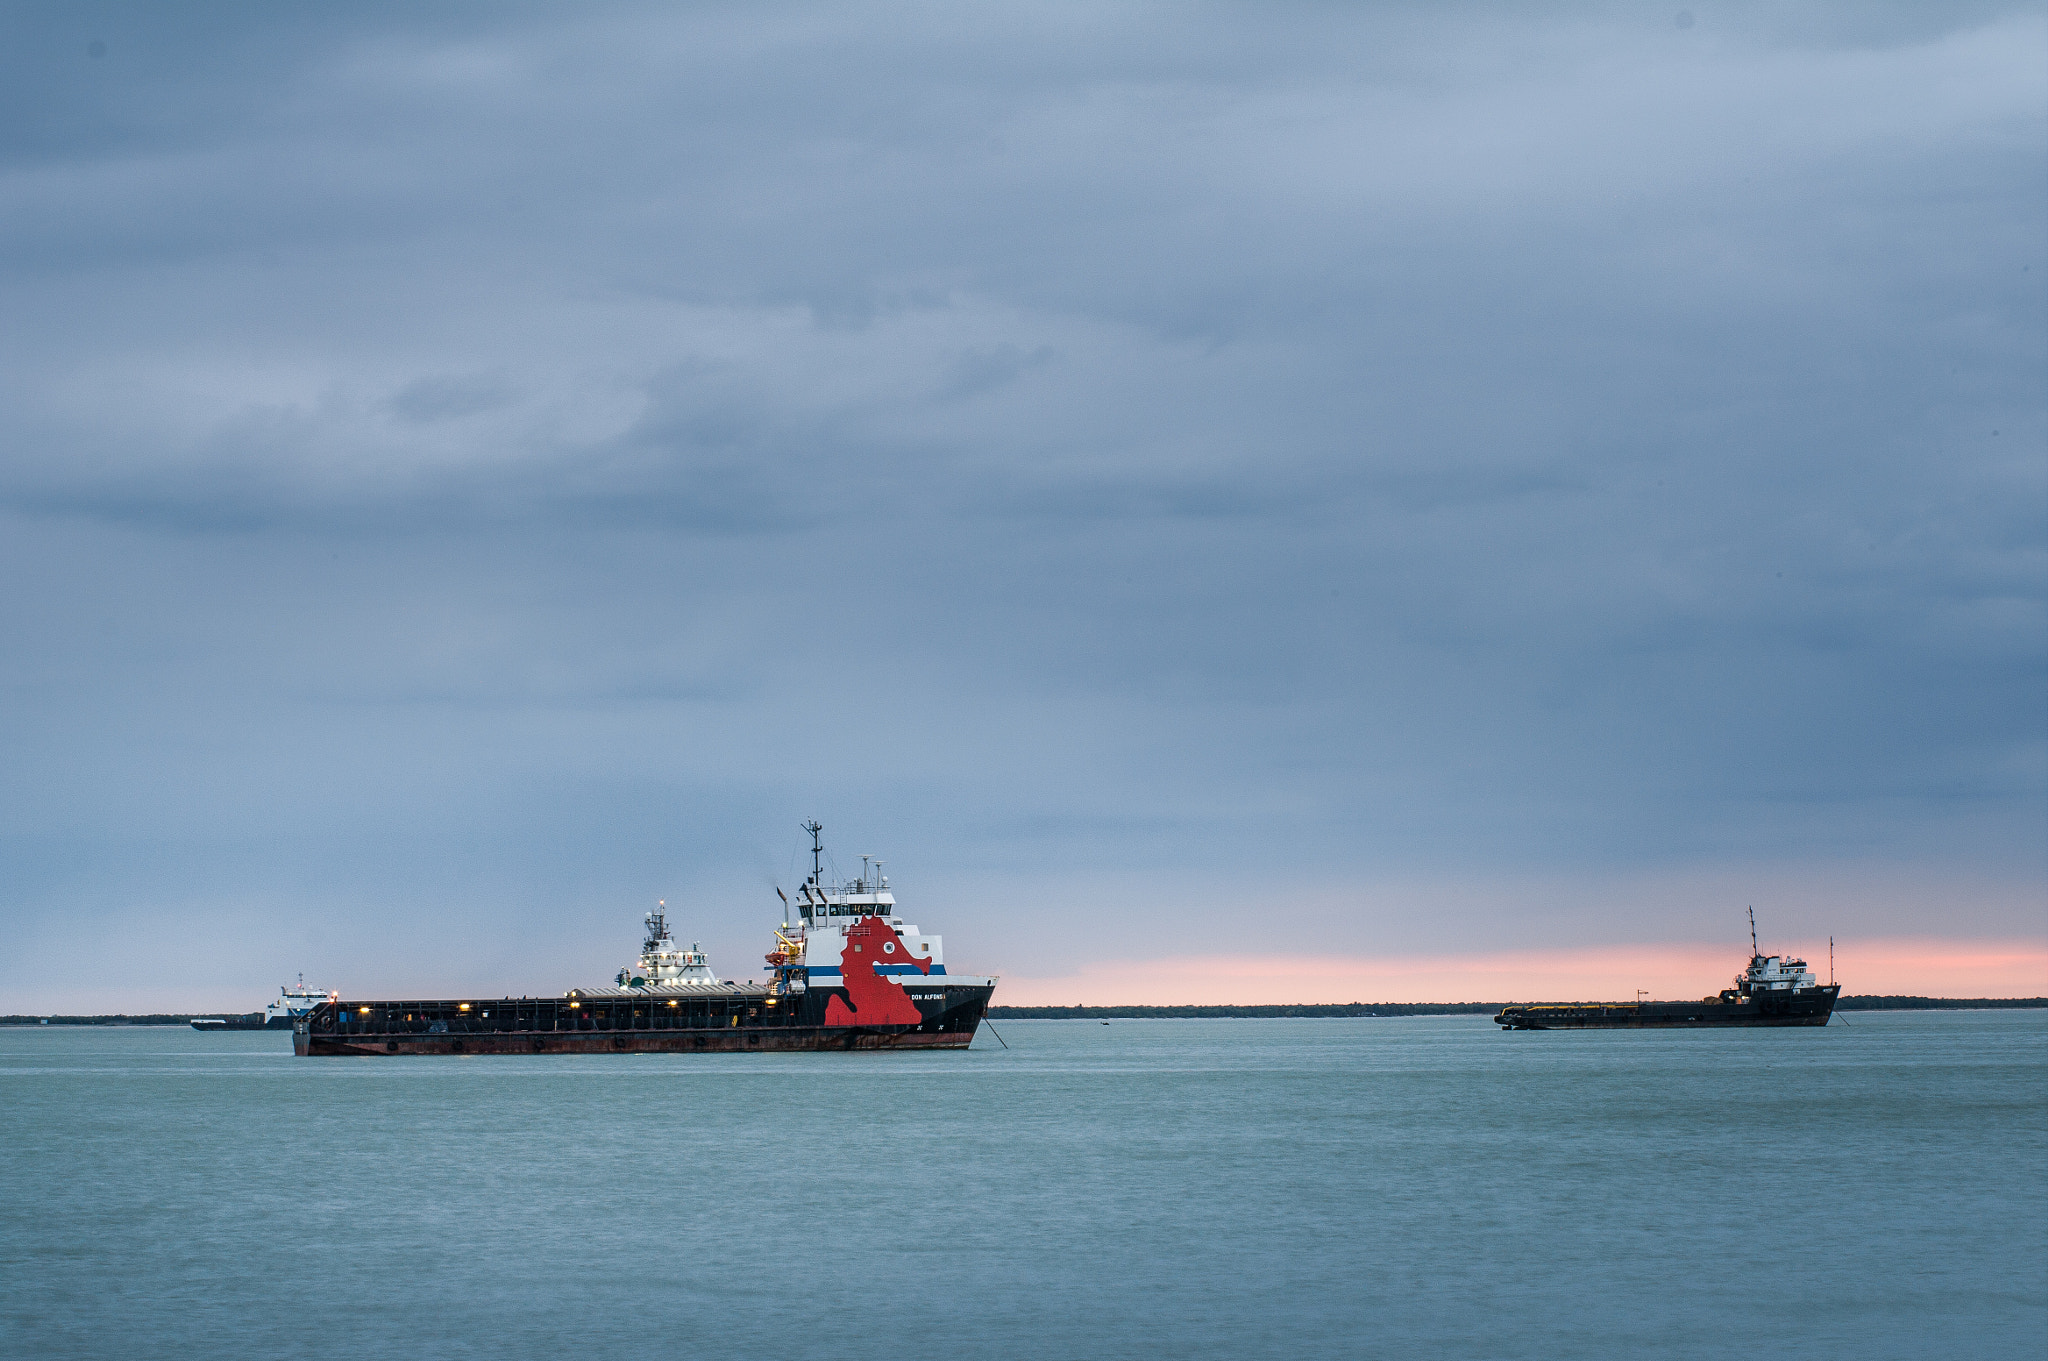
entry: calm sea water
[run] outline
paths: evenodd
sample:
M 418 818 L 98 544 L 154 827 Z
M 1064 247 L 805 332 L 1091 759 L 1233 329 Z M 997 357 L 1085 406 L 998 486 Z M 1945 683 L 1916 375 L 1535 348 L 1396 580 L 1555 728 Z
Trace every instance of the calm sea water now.
M 0 1352 L 19 1357 L 671 1357 L 1703 1357 L 1764 1352 L 1860 1358 L 2041 1357 L 2048 1342 L 2048 1012 L 1855 1014 L 1822 1031 L 1503 1034 L 1481 1018 L 1001 1023 L 1007 1041 L 953 1054 L 294 1059 L 287 1036 L 161 1029 L 0 1031 Z

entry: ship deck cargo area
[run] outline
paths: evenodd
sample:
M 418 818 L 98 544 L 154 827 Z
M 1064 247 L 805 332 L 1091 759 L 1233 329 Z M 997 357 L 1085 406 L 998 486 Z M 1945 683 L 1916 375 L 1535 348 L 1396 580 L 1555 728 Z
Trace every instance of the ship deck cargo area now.
M 548 1033 L 638 1030 L 681 1030 L 795 1023 L 796 1008 L 768 995 L 766 987 L 723 984 L 708 988 L 692 988 L 689 995 L 590 998 L 581 997 L 387 1001 L 342 1001 L 317 1008 L 308 1021 L 313 1033 L 486 1035 L 508 1033 Z
M 928 996 L 929 1012 L 903 1024 L 867 1025 L 828 1022 L 822 999 L 799 993 L 775 994 L 766 986 L 724 984 L 675 992 L 647 990 L 636 996 L 329 1002 L 295 1025 L 295 1049 L 300 1055 L 475 1054 L 878 1048 L 964 1048 L 970 1045 L 991 990 L 986 986 L 945 989 L 953 996 Z
M 1695 1001 L 1648 1001 L 1633 1003 L 1561 1003 L 1505 1005 L 1495 1017 L 1496 1023 L 1508 1030 L 1647 1028 L 1757 1026 L 1825 1026 L 1829 1021 L 1839 988 L 1827 986 L 1772 996 L 1706 998 Z

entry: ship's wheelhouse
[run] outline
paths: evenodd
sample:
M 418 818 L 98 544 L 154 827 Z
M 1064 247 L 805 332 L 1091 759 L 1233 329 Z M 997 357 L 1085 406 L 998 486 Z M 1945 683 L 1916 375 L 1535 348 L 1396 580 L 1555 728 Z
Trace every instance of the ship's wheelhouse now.
M 1755 954 L 1745 970 L 1736 980 L 1737 990 L 1746 995 L 1811 988 L 1817 980 L 1803 959 Z

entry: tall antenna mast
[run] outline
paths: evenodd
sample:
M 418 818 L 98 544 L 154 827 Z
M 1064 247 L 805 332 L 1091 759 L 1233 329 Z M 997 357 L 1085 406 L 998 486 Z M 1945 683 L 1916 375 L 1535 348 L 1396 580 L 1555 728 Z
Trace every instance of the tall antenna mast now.
M 1760 953 L 1757 942 L 1753 905 L 1748 910 L 1749 915 L 1750 933 L 1752 937 L 1752 949 L 1753 957 Z
M 814 870 L 811 879 L 812 884 L 821 886 L 821 867 L 822 845 L 820 837 L 822 825 L 813 820 L 802 823 L 802 829 L 810 833 L 813 839 Z
M 1834 986 L 1835 980 L 1834 955 L 1834 942 L 1831 935 L 1829 941 L 1830 981 L 1830 986 Z

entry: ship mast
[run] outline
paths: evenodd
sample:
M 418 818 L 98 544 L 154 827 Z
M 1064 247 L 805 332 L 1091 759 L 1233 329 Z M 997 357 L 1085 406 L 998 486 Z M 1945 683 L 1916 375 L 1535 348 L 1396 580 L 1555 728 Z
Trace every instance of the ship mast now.
M 1757 942 L 1753 905 L 1748 910 L 1750 930 L 1752 938 L 1752 949 L 1753 957 L 1760 953 Z
M 820 837 L 822 825 L 813 820 L 801 824 L 802 829 L 812 834 L 814 867 L 810 883 L 821 886 L 822 865 L 821 867 L 822 845 Z

